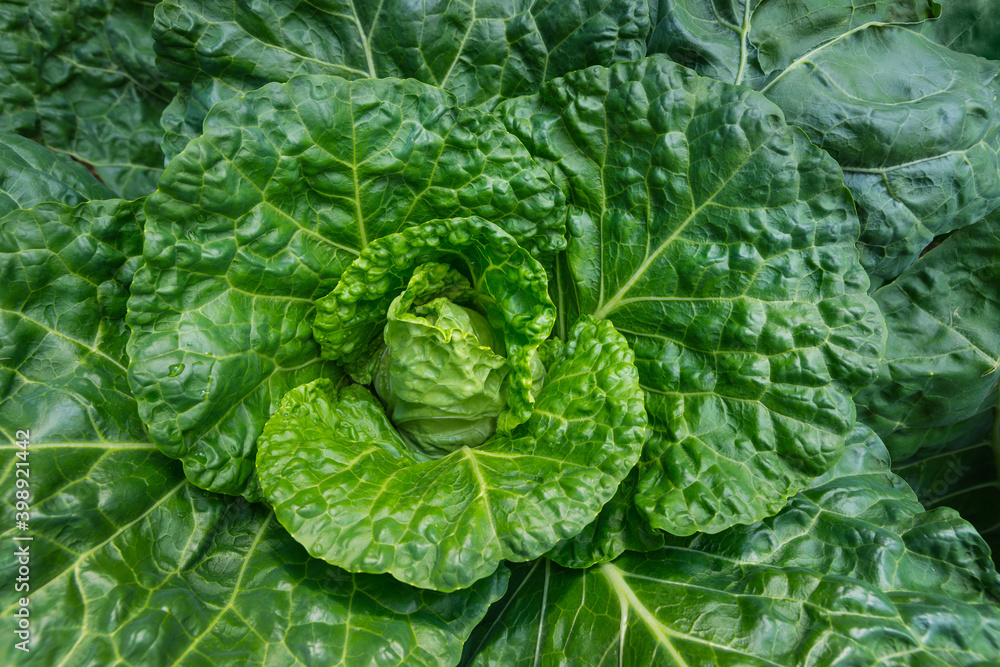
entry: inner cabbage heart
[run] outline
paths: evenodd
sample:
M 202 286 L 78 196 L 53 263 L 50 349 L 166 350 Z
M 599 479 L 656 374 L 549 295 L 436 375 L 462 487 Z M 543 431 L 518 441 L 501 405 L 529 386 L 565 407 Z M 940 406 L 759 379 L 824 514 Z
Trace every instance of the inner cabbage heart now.
M 389 417 L 404 440 L 413 447 L 429 455 L 442 455 L 464 446 L 475 447 L 480 445 L 495 433 L 498 415 L 507 407 L 506 384 L 509 368 L 505 358 L 502 340 L 495 334 L 485 316 L 472 308 L 459 305 L 442 296 L 420 305 L 414 305 L 416 294 L 411 289 L 395 298 L 390 306 L 383 338 L 386 346 L 380 358 L 374 379 L 374 389 L 386 407 Z M 533 386 L 539 388 L 545 369 L 534 354 L 532 368 Z
M 591 524 L 638 460 L 646 432 L 646 417 L 632 350 L 610 322 L 583 316 L 563 340 L 550 339 L 555 314 L 544 267 L 503 230 L 483 219 L 473 217 L 430 221 L 372 241 L 343 275 L 335 290 L 317 301 L 313 332 L 326 358 L 338 362 L 354 381 L 319 379 L 288 391 L 258 440 L 257 469 L 263 493 L 281 523 L 312 555 L 354 572 L 389 573 L 407 584 L 444 591 L 462 589 L 494 571 L 503 560 L 524 561 L 538 557 Z M 544 342 L 544 367 L 537 352 Z

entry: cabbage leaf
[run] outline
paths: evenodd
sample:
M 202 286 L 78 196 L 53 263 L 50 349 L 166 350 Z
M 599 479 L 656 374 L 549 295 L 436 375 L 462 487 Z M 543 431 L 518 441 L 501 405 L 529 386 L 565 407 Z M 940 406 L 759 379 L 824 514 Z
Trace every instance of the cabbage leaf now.
M 829 152 L 841 166 L 862 220 L 861 260 L 876 286 L 897 276 L 938 235 L 972 224 L 1000 205 L 1000 108 L 996 101 L 999 63 L 953 51 L 935 42 L 930 29 L 921 34 L 919 21 L 948 15 L 950 2 L 940 5 L 933 0 L 880 0 L 862 3 L 848 0 L 814 3 L 792 0 L 717 3 L 709 0 L 664 0 L 663 18 L 652 30 L 648 52 L 665 54 L 704 75 L 758 89 L 781 108 L 788 123 L 802 128 L 812 142 Z
M 655 528 L 678 534 L 717 532 L 737 523 L 750 523 L 778 511 L 790 497 L 837 462 L 856 418 L 851 396 L 874 379 L 886 332 L 854 249 L 859 226 L 838 166 L 796 129 L 786 126 L 778 109 L 756 92 L 704 78 L 659 56 L 635 62 L 580 71 L 546 85 L 540 94 L 502 103 L 497 112 L 534 155 L 558 168 L 567 183 L 569 208 L 566 291 L 583 312 L 612 321 L 634 350 L 652 433 L 643 452 L 636 502 Z

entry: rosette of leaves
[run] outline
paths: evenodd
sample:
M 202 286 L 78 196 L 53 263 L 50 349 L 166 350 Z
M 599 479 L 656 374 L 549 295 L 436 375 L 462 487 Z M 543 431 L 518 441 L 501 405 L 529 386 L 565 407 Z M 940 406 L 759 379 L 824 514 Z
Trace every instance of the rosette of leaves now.
M 631 350 L 609 322 L 582 318 L 564 344 L 549 352 L 543 384 L 536 350 L 551 333 L 555 315 L 542 266 L 496 225 L 474 217 L 429 222 L 373 241 L 344 273 L 336 289 L 319 301 L 314 329 L 325 356 L 357 369 L 354 376 L 366 381 L 373 365 L 377 365 L 375 388 L 388 410 L 361 384 L 339 387 L 323 379 L 289 391 L 258 441 L 258 473 L 264 493 L 280 521 L 311 554 L 352 571 L 387 572 L 412 585 L 446 591 L 466 587 L 494 571 L 502 560 L 523 561 L 533 559 L 592 523 L 637 460 L 645 438 L 646 417 Z M 387 357 L 393 370 L 388 380 L 379 380 Z M 411 421 L 415 412 L 421 425 L 417 438 Z
M 323 360 L 311 328 L 316 300 L 336 287 L 342 273 L 372 240 L 433 219 L 476 215 L 501 227 L 526 249 L 545 257 L 564 246 L 564 196 L 551 179 L 501 123 L 480 111 L 459 109 L 452 95 L 417 82 L 391 79 L 350 82 L 333 76 L 302 76 L 216 105 L 205 122 L 205 133 L 171 161 L 146 207 L 144 262 L 133 285 L 129 304 L 131 385 L 151 437 L 166 455 L 182 460 L 189 479 L 202 488 L 260 500 L 260 491 L 253 474 L 257 436 L 287 390 L 321 377 L 337 379 L 336 365 Z

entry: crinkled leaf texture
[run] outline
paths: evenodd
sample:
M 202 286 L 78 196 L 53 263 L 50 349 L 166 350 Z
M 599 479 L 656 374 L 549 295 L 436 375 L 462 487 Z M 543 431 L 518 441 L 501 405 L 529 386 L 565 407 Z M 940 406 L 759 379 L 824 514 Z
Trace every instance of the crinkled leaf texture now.
M 124 317 L 127 292 L 141 244 L 134 202 L 104 201 L 73 208 L 55 203 L 15 212 L 0 221 L 0 428 L 0 485 L 12 490 L 17 479 L 29 479 L 31 493 L 30 532 L 16 529 L 13 493 L 5 495 L 0 511 L 4 544 L 30 548 L 30 591 L 14 591 L 19 564 L 13 557 L 0 560 L 0 624 L 13 629 L 20 596 L 30 597 L 31 653 L 16 650 L 14 640 L 0 644 L 0 664 L 29 666 L 122 664 L 149 667 L 177 665 L 437 665 L 457 663 L 468 632 L 506 588 L 506 569 L 462 592 L 446 594 L 415 590 L 385 576 L 353 575 L 309 557 L 264 507 L 207 493 L 188 484 L 175 462 L 161 455 L 149 441 L 127 386 Z M 27 453 L 15 444 L 15 434 L 29 430 Z
M 490 324 L 479 311 L 457 305 L 445 297 L 436 297 L 422 305 L 414 306 L 415 293 L 412 280 L 404 293 L 396 297 L 390 306 L 384 337 L 386 348 L 375 375 L 374 388 L 399 433 L 427 454 L 448 453 L 462 446 L 478 447 L 495 432 L 498 417 L 507 407 L 506 398 L 510 367 Z
M 860 418 L 886 439 L 895 462 L 911 457 L 921 440 L 905 436 L 909 432 L 950 427 L 994 407 L 996 400 L 1000 374 L 1000 211 L 975 225 L 957 231 L 918 260 L 893 282 L 875 291 L 873 295 L 884 315 L 889 332 L 885 359 L 877 382 L 856 396 Z M 904 437 L 887 437 L 899 430 Z
M 205 134 L 168 165 L 157 192 L 148 199 L 144 260 L 130 298 L 130 382 L 153 440 L 167 455 L 183 460 L 188 477 L 201 488 L 260 499 L 253 473 L 256 438 L 284 392 L 307 381 L 340 374 L 332 363 L 323 363 L 311 330 L 315 300 L 332 291 L 344 270 L 370 241 L 431 219 L 476 215 L 499 225 L 528 248 L 551 252 L 562 246 L 563 195 L 501 124 L 479 111 L 457 109 L 452 95 L 416 82 L 391 79 L 351 82 L 335 77 L 303 75 L 285 84 L 273 84 L 216 106 L 205 124 Z
M 858 428 L 838 465 L 773 517 L 753 525 L 736 527 L 718 535 L 699 535 L 648 555 L 626 554 L 615 561 L 584 570 L 566 570 L 543 559 L 514 574 L 506 599 L 497 604 L 471 639 L 466 651 L 472 665 L 584 664 L 593 665 L 791 665 L 813 667 L 836 665 L 990 665 L 1000 652 L 1000 581 L 982 538 L 951 509 L 923 510 L 906 484 L 888 471 L 888 453 L 868 429 Z
M 471 305 L 486 315 L 493 330 L 502 335 L 509 371 L 507 382 L 507 401 L 510 409 L 500 416 L 499 427 L 503 433 L 526 420 L 531 412 L 532 358 L 539 346 L 551 333 L 555 317 L 554 307 L 547 294 L 547 279 L 543 267 L 509 235 L 496 225 L 477 217 L 432 221 L 374 240 L 343 274 L 336 288 L 318 301 L 313 333 L 322 348 L 323 356 L 347 365 L 348 369 L 370 366 L 374 355 L 383 348 L 383 332 L 391 302 L 403 289 L 416 267 L 431 261 L 451 261 L 467 271 L 471 280 Z M 428 290 L 427 298 L 434 297 L 432 285 L 421 288 Z M 455 286 L 442 284 L 439 289 L 446 290 Z
M 795 0 L 765 0 L 747 5 L 741 2 L 724 3 L 730 11 L 716 11 L 717 3 L 706 0 L 667 0 L 671 8 L 653 30 L 648 53 L 664 53 L 704 75 L 757 88 L 781 108 L 788 123 L 797 126 L 838 161 L 857 205 L 862 225 L 861 244 L 862 262 L 876 284 L 891 279 L 916 259 L 935 236 L 972 224 L 1000 205 L 1000 106 L 996 103 L 998 63 L 951 51 L 919 33 L 921 20 L 937 16 L 942 7 L 932 0 L 879 0 L 861 5 L 852 0 L 812 3 Z
M 10 528 L 1 536 L 10 545 L 14 536 L 31 536 L 31 654 L 21 654 L 10 641 L 0 647 L 0 661 L 25 666 L 122 664 L 139 667 L 320 664 L 350 667 L 360 664 L 438 667 L 457 664 L 465 639 L 493 602 L 504 593 L 508 573 L 505 568 L 470 588 L 450 594 L 421 590 L 401 584 L 387 575 L 354 575 L 310 557 L 284 530 L 265 507 L 204 492 L 186 481 L 176 462 L 160 454 L 152 444 L 84 440 L 53 443 L 36 439 L 31 455 L 33 488 L 50 495 L 34 504 L 31 533 L 15 531 L 13 507 L 5 503 L 0 514 Z M 6 586 L 0 620 L 10 628 L 18 605 L 13 595 L 16 561 L 6 558 L 0 571 L 0 581 Z M 15 452 L 7 443 L 0 449 L 1 481 L 13 485 Z
M 84 166 L 63 155 L 57 154 L 34 141 L 16 135 L 0 132 L 0 217 L 17 208 L 29 208 L 44 202 L 56 202 L 73 205 L 93 199 L 98 200 L 112 198 L 114 194 L 90 174 Z
M 648 517 L 639 510 L 634 500 L 639 478 L 639 469 L 635 467 L 623 481 L 612 499 L 605 504 L 597 518 L 576 535 L 561 541 L 544 556 L 565 567 L 584 568 L 613 560 L 626 551 L 647 552 L 661 548 L 666 542 L 667 536 L 651 526 Z
M 54 202 L 12 212 L 0 220 L 0 364 L 0 427 L 7 445 L 14 443 L 14 431 L 28 429 L 42 442 L 75 441 L 89 433 L 98 441 L 125 442 L 146 439 L 125 379 L 127 327 L 124 322 L 128 289 L 141 254 L 141 201 L 106 200 L 84 203 L 75 208 Z
M 352 571 L 388 572 L 398 579 L 417 586 L 445 591 L 467 587 L 495 570 L 501 560 L 523 561 L 533 559 L 593 521 L 637 460 L 645 434 L 646 421 L 632 353 L 609 322 L 586 318 L 576 325 L 562 353 L 548 369 L 546 385 L 536 397 L 532 415 L 509 435 L 496 434 L 479 448 L 464 447 L 436 460 L 408 449 L 390 424 L 378 400 L 360 384 L 337 390 L 330 382 L 318 381 L 290 391 L 259 439 L 258 472 L 264 492 L 279 520 L 311 554 Z
M 6 0 L 0 10 L 0 32 L 5 36 L 0 51 L 0 132 L 14 132 L 31 138 L 56 151 L 67 153 L 93 166 L 97 174 L 117 195 L 132 199 L 152 193 L 162 172 L 163 156 L 159 148 L 163 133 L 158 121 L 174 91 L 163 83 L 155 66 L 151 31 L 154 3 L 105 0 L 78 2 L 67 0 Z
M 580 68 L 642 57 L 650 24 L 648 3 L 631 0 L 585 0 L 571 4 L 527 2 L 523 0 L 492 0 L 487 3 L 416 3 L 403 0 L 349 0 L 318 4 L 281 0 L 264 3 L 221 3 L 210 0 L 169 0 L 158 4 L 153 32 L 163 73 L 183 85 L 162 119 L 167 135 L 165 150 L 170 157 L 201 132 L 201 124 L 211 105 L 271 82 L 285 81 L 297 74 L 331 74 L 347 78 L 412 78 L 455 94 L 463 107 L 491 107 L 498 100 L 532 92 L 544 81 Z
M 873 301 L 865 295 L 869 283 L 856 254 L 858 223 L 836 162 L 785 124 L 777 107 L 748 89 L 700 77 L 660 56 L 609 68 L 589 68 L 545 85 L 539 95 L 511 100 L 497 109 L 507 125 L 541 159 L 552 161 L 567 179 L 570 205 L 567 290 L 583 312 L 611 320 L 633 348 L 653 432 L 644 449 L 636 502 L 655 527 L 678 534 L 717 532 L 737 523 L 750 523 L 777 512 L 788 498 L 836 463 L 856 418 L 851 396 L 874 378 L 883 344 L 884 324 Z

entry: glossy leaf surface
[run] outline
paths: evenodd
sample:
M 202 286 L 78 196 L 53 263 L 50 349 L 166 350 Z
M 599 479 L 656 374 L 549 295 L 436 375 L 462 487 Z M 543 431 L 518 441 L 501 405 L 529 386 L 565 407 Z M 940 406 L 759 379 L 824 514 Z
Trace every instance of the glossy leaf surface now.
M 952 510 L 923 511 L 906 485 L 888 471 L 888 453 L 869 432 L 858 430 L 839 464 L 774 517 L 713 536 L 701 535 L 646 555 L 631 554 L 584 571 L 563 569 L 542 559 L 514 577 L 507 596 L 469 642 L 473 665 L 584 664 L 719 665 L 987 665 L 1000 651 L 1000 582 L 984 541 Z
M 161 455 L 147 438 L 126 382 L 124 302 L 140 248 L 134 203 L 107 200 L 79 206 L 47 205 L 11 213 L 0 222 L 0 415 L 0 485 L 10 490 L 0 507 L 5 545 L 29 548 L 29 573 L 24 580 L 15 557 L 0 560 L 0 623 L 11 630 L 11 640 L 0 645 L 0 662 L 6 665 L 260 665 L 324 664 L 427 665 L 454 664 L 472 627 L 505 588 L 506 570 L 461 593 L 445 595 L 408 588 L 387 577 L 355 576 L 310 558 L 277 523 L 269 509 L 204 492 L 187 483 L 177 463 Z M 15 615 L 22 595 L 30 598 L 30 653 L 15 648 Z M 17 480 L 29 482 L 28 530 L 18 530 L 14 491 Z M 18 431 L 28 431 L 26 450 L 14 443 L 25 439 Z
M 78 3 L 68 0 L 6 0 L 0 8 L 0 32 L 5 36 L 0 49 L 0 132 L 14 132 L 36 140 L 54 151 L 66 153 L 89 164 L 116 195 L 133 199 L 153 192 L 163 167 L 159 118 L 174 92 L 161 79 L 155 67 L 151 31 L 154 2 L 102 0 Z
M 158 6 L 154 35 L 164 72 L 183 87 L 164 116 L 169 156 L 180 150 L 189 139 L 200 134 L 203 117 L 213 104 L 273 81 L 285 81 L 296 74 L 331 74 L 347 78 L 412 78 L 455 94 L 461 107 L 492 107 L 498 100 L 534 92 L 542 82 L 580 68 L 642 57 L 650 24 L 646 3 L 626 0 L 539 3 L 523 0 L 491 0 L 487 2 L 414 3 L 403 0 L 329 0 L 308 4 L 285 0 L 266 3 L 220 3 L 209 0 L 169 0 Z
M 58 664 L 117 664 L 141 666 L 204 665 L 424 665 L 456 664 L 468 633 L 506 586 L 505 569 L 469 589 L 449 594 L 413 589 L 385 575 L 354 575 L 311 558 L 274 519 L 265 507 L 199 490 L 185 480 L 177 462 L 162 456 L 152 444 L 95 442 L 48 443 L 38 439 L 30 456 L 37 499 L 32 522 L 30 602 L 33 623 L 30 655 L 15 650 L 13 640 L 0 648 L 4 664 L 47 667 Z M 10 627 L 17 604 L 13 591 L 15 571 L 6 558 L 0 579 L 4 586 L 0 619 Z M 0 451 L 4 483 L 12 484 L 14 453 L 7 444 Z M 13 526 L 13 509 L 5 504 L 1 515 Z M 11 544 L 11 529 L 2 536 Z
M 538 158 L 553 162 L 568 182 L 570 208 L 567 262 L 572 282 L 564 287 L 583 311 L 612 321 L 634 350 L 653 432 L 644 450 L 636 503 L 656 527 L 678 534 L 718 530 L 767 517 L 838 459 L 855 418 L 850 396 L 875 377 L 884 331 L 876 306 L 864 293 L 869 285 L 854 248 L 859 225 L 835 162 L 783 122 L 780 111 L 757 93 L 695 75 L 660 56 L 606 69 L 592 67 L 545 85 L 541 94 L 504 103 L 497 112 Z
M 486 316 L 492 331 L 499 336 L 510 373 L 506 387 L 508 410 L 499 417 L 503 433 L 526 420 L 531 411 L 533 378 L 532 359 L 540 344 L 551 334 L 555 315 L 547 290 L 544 268 L 507 233 L 484 219 L 473 217 L 428 222 L 374 240 L 346 270 L 334 290 L 317 301 L 317 317 L 312 331 L 325 357 L 345 364 L 348 370 L 370 365 L 373 355 L 387 345 L 393 330 L 386 330 L 388 312 L 407 282 L 427 300 L 437 295 L 462 299 Z M 451 271 L 439 277 L 440 270 L 424 276 L 419 268 L 429 261 L 452 261 L 467 272 L 472 284 L 468 283 L 451 265 L 440 264 L 438 269 Z M 354 375 L 360 383 L 366 379 Z
M 527 247 L 554 250 L 562 243 L 562 194 L 500 123 L 477 111 L 456 109 L 452 96 L 414 81 L 376 80 L 349 82 L 336 77 L 306 76 L 281 85 L 276 83 L 215 107 L 202 136 L 169 164 L 158 191 L 148 199 L 144 259 L 130 300 L 130 382 L 153 439 L 165 453 L 184 462 L 188 478 L 202 488 L 260 499 L 253 473 L 256 438 L 284 392 L 319 377 L 338 377 L 334 364 L 322 362 L 311 329 L 315 300 L 331 292 L 345 269 L 371 240 L 432 219 L 477 215 L 509 231 Z
M 68 424 L 112 441 L 146 440 L 125 379 L 127 329 L 124 322 L 128 286 L 137 267 L 141 248 L 140 216 L 141 202 L 110 200 L 85 203 L 76 208 L 54 203 L 12 212 L 0 220 L 0 313 L 0 396 L 3 402 L 1 425 L 6 443 L 13 443 L 15 430 L 29 429 L 39 438 L 52 441 L 51 432 L 72 439 L 78 437 Z
M 475 310 L 454 304 L 446 298 L 438 297 L 413 309 L 414 292 L 409 288 L 390 305 L 385 333 L 386 349 L 375 377 L 374 387 L 396 429 L 429 455 L 446 454 L 463 446 L 475 447 L 484 443 L 495 431 L 498 417 L 507 407 L 505 384 L 510 380 L 508 362 L 486 318 Z
M 639 472 L 638 468 L 632 470 L 619 487 L 615 495 L 603 508 L 597 518 L 576 535 L 560 542 L 544 556 L 565 567 L 584 568 L 613 560 L 626 551 L 647 552 L 661 548 L 666 543 L 667 535 L 651 527 L 649 520 L 636 506 L 634 497 L 638 484 Z
M 787 122 L 804 130 L 812 142 L 828 151 L 840 164 L 857 206 L 862 225 L 861 245 L 862 263 L 877 283 L 891 279 L 917 258 L 935 236 L 974 223 L 1000 205 L 998 117 L 996 80 L 999 64 L 949 50 L 919 32 L 926 24 L 917 23 L 949 9 L 929 0 L 879 0 L 861 3 L 850 0 L 814 3 L 797 0 L 766 0 L 756 3 L 673 0 L 651 35 L 649 53 L 664 53 L 705 75 L 757 88 L 782 109 Z
M 645 434 L 646 420 L 631 351 L 609 323 L 586 319 L 576 326 L 563 352 L 548 369 L 547 383 L 536 397 L 531 416 L 508 435 L 498 433 L 479 448 L 462 448 L 436 460 L 406 447 L 376 399 L 366 388 L 355 384 L 340 390 L 321 380 L 288 392 L 277 414 L 270 419 L 259 442 L 258 469 L 264 493 L 282 524 L 315 556 L 353 571 L 388 572 L 398 579 L 417 586 L 447 591 L 462 588 L 491 573 L 502 560 L 523 561 L 533 559 L 593 521 L 637 460 Z
M 59 202 L 73 206 L 91 199 L 106 199 L 114 197 L 113 193 L 93 177 L 86 168 L 65 156 L 53 152 L 34 141 L 12 134 L 0 133 L 0 217 L 13 210 L 20 208 L 29 208 L 44 202 Z

